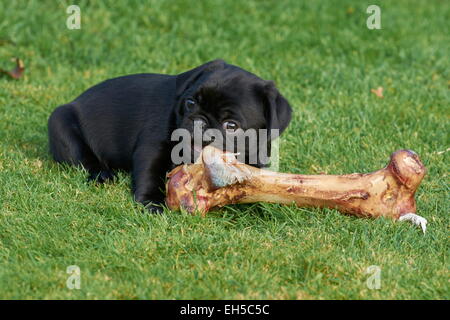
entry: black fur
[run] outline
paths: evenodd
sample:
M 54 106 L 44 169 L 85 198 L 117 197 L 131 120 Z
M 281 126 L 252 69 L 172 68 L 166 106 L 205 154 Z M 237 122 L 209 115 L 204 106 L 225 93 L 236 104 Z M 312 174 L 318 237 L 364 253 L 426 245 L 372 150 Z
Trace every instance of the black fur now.
M 48 121 L 50 151 L 57 162 L 63 162 L 82 166 L 89 172 L 89 179 L 102 183 L 113 178 L 115 169 L 130 171 L 132 175 L 132 184 L 135 200 L 149 206 L 151 210 L 161 211 L 159 206 L 164 200 L 164 181 L 166 172 L 174 166 L 170 157 L 173 144 L 170 140 L 172 131 L 177 128 L 185 128 L 192 131 L 194 119 L 202 119 L 208 128 L 217 128 L 222 130 L 222 122 L 230 119 L 238 123 L 242 129 L 277 128 L 282 132 L 287 126 L 291 117 L 291 107 L 272 82 L 263 80 L 251 73 L 220 60 L 215 60 L 178 75 L 144 74 L 130 75 L 108 80 L 90 88 L 73 101 L 55 109 Z

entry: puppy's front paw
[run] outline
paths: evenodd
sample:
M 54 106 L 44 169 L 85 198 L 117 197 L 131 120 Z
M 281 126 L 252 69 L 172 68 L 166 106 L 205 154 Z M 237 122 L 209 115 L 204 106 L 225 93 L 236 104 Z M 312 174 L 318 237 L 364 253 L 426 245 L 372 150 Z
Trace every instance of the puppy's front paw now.
M 155 214 L 162 214 L 164 210 L 163 209 L 162 205 L 160 205 L 152 203 L 148 203 L 145 207 L 150 213 Z
M 163 213 L 163 208 L 164 200 L 159 197 L 158 198 L 154 197 L 150 197 L 147 195 L 141 196 L 143 195 L 136 195 L 135 193 L 134 200 L 142 204 L 150 213 L 154 213 L 159 214 Z
M 89 176 L 88 177 L 88 182 L 92 182 L 101 184 L 114 180 L 114 175 L 112 172 L 108 171 L 101 171 L 99 172 L 91 172 Z

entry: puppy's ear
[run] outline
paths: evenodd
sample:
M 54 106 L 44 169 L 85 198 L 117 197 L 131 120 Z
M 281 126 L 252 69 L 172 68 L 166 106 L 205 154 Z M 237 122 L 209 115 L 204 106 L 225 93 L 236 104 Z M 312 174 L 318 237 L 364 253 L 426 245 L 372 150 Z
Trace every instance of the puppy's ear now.
M 268 158 L 262 156 L 259 160 L 263 165 L 260 167 L 268 166 L 270 161 L 271 153 L 271 141 L 279 136 L 287 127 L 291 119 L 292 110 L 288 102 L 280 93 L 277 89 L 273 81 L 265 81 L 262 87 L 263 100 L 265 103 L 265 111 L 267 134 L 267 154 Z M 278 129 L 278 133 L 271 133 L 272 129 Z
M 270 136 L 270 129 L 279 129 L 279 135 L 284 131 L 290 122 L 291 118 L 292 109 L 288 102 L 280 93 L 275 86 L 275 83 L 272 81 L 267 81 L 265 85 L 263 90 L 265 95 L 267 105 L 266 110 L 267 128 L 269 131 L 270 140 L 274 139 L 278 136 Z
M 178 98 L 187 90 L 200 80 L 205 77 L 213 71 L 218 70 L 225 68 L 226 62 L 222 60 L 218 59 L 206 63 L 198 67 L 191 70 L 178 75 L 176 81 L 176 94 Z

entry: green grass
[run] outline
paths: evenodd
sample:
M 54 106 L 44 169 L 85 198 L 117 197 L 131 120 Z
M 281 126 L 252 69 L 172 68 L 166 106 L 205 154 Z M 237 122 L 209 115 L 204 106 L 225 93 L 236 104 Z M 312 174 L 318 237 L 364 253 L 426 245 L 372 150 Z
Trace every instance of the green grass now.
M 0 77 L 0 298 L 91 299 L 115 298 L 186 299 L 216 298 L 321 299 L 450 299 L 448 263 L 449 191 L 448 178 L 449 149 L 450 1 L 243 1 L 239 0 L 215 1 L 75 1 L 82 9 L 82 30 L 66 29 L 66 8 L 72 1 L 0 1 L 0 41 L 0 48 L 0 67 L 11 67 L 10 57 L 21 56 L 27 67 L 25 77 L 17 81 Z M 281 139 L 281 171 L 311 174 L 323 172 L 336 174 L 371 171 L 385 166 L 391 152 L 403 148 L 415 150 L 430 171 L 417 194 L 418 212 L 429 221 L 427 235 L 409 224 L 396 223 L 386 219 L 370 220 L 344 216 L 333 210 L 300 209 L 290 206 L 267 205 L 231 206 L 202 218 L 173 212 L 160 216 L 148 215 L 131 198 L 128 175 L 121 174 L 117 183 L 97 187 L 86 183 L 86 173 L 81 170 L 55 165 L 48 153 L 46 121 L 54 107 L 71 100 L 87 88 L 107 78 L 139 72 L 179 73 L 217 57 L 250 70 L 264 78 L 274 80 L 295 109 L 292 123 Z M 381 5 L 382 30 L 368 30 L 366 8 L 371 4 Z M 66 289 L 66 267 L 77 264 L 81 270 L 81 290 Z M 372 265 L 381 267 L 381 289 L 368 290 L 366 269 Z M 384 99 L 377 98 L 369 89 L 384 86 Z

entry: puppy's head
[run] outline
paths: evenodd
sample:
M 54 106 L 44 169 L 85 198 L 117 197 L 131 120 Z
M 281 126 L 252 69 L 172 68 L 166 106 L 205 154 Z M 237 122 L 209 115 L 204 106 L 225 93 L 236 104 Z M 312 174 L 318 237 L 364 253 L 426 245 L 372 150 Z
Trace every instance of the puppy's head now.
M 275 138 L 285 130 L 291 119 L 291 108 L 288 102 L 279 92 L 272 81 L 265 81 L 253 74 L 235 66 L 227 64 L 221 60 L 216 60 L 177 76 L 177 104 L 176 109 L 177 127 L 190 133 L 191 141 L 184 141 L 191 146 L 193 150 L 198 151 L 206 145 L 211 144 L 223 150 L 239 153 L 238 159 L 249 164 L 260 167 L 265 166 L 270 156 L 270 141 Z

